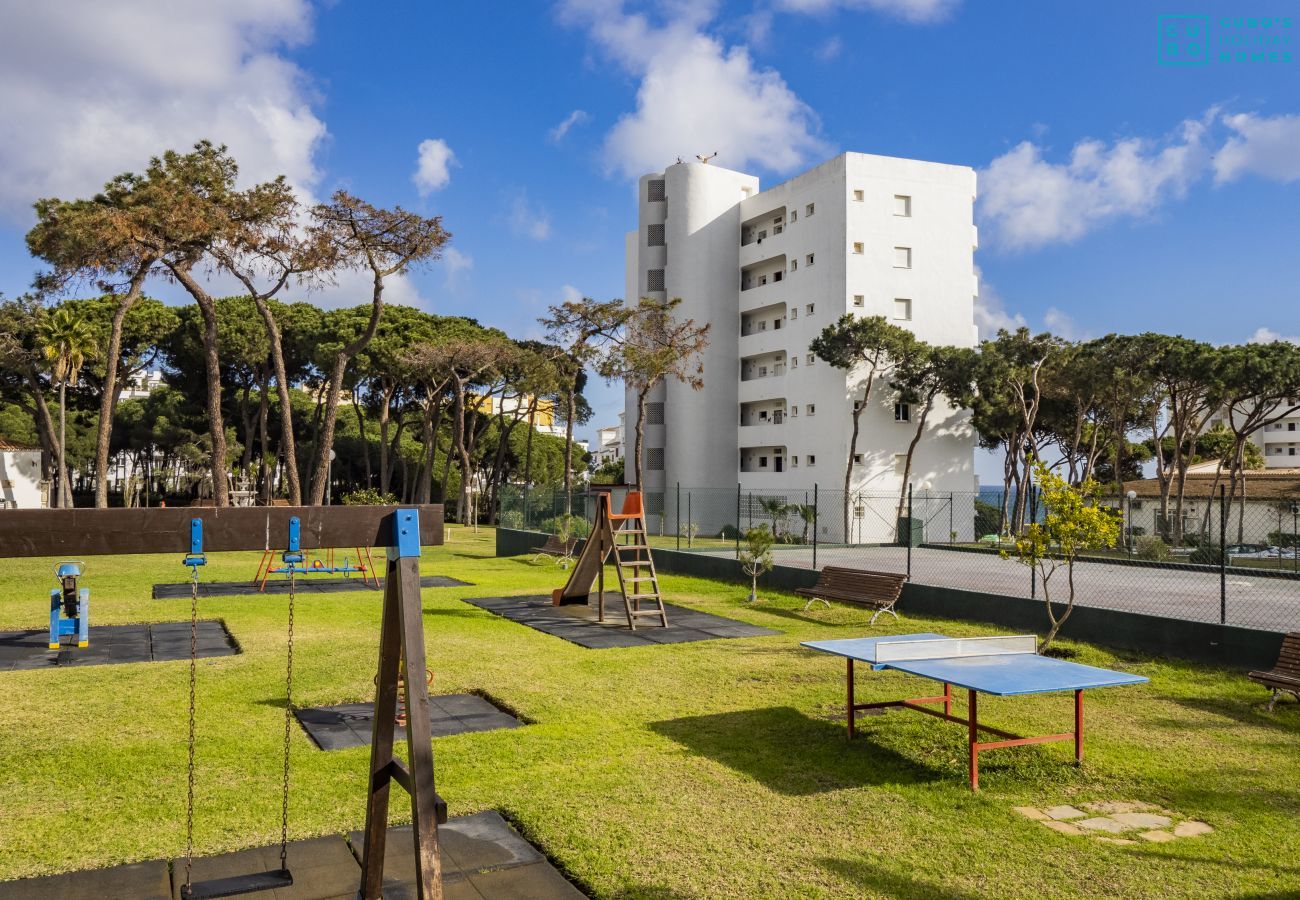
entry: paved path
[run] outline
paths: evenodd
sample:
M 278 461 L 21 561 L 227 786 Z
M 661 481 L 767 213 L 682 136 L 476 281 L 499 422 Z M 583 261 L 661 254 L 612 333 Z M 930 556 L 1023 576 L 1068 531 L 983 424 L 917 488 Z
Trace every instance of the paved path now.
M 1218 622 L 1220 617 L 1220 580 L 1217 570 L 1202 572 L 1086 561 L 1075 565 L 1076 604 L 1195 621 Z M 931 548 L 915 548 L 912 552 L 912 580 L 918 583 L 1020 597 L 1030 597 L 1030 572 L 1024 566 L 991 553 L 962 552 Z M 1285 632 L 1300 630 L 1300 579 L 1269 577 L 1229 570 L 1227 581 L 1227 624 Z M 817 566 L 836 565 L 902 573 L 907 571 L 907 548 L 895 546 L 866 546 L 858 547 L 818 547 Z M 775 547 L 774 553 L 778 565 L 812 568 L 812 547 Z M 1053 594 L 1067 592 L 1064 569 L 1052 578 Z M 710 555 L 732 557 L 735 553 L 714 551 Z

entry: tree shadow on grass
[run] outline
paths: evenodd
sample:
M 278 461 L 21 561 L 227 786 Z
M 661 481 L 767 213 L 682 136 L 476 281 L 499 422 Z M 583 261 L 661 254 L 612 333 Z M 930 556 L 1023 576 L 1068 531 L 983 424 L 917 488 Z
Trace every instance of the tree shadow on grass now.
M 851 860 L 823 857 L 816 860 L 820 865 L 863 889 L 871 889 L 885 896 L 903 898 L 929 898 L 933 900 L 979 900 L 983 895 L 940 885 L 930 881 L 883 869 L 878 860 Z
M 1300 737 L 1300 705 L 1288 695 L 1280 698 L 1271 714 L 1266 711 L 1269 693 L 1261 687 L 1259 697 L 1251 701 L 1246 701 L 1229 698 L 1215 699 L 1207 697 L 1184 697 L 1174 698 L 1174 702 L 1199 712 L 1224 717 L 1240 724 L 1279 729 Z M 1175 727 L 1186 729 L 1199 726 L 1180 721 Z
M 883 784 L 909 784 L 941 780 L 942 774 L 875 742 L 865 735 L 848 742 L 843 726 L 810 717 L 791 707 L 773 707 L 680 718 L 649 723 L 651 730 L 678 743 L 697 755 L 707 757 L 749 776 L 773 790 L 789 796 L 806 796 L 840 789 Z

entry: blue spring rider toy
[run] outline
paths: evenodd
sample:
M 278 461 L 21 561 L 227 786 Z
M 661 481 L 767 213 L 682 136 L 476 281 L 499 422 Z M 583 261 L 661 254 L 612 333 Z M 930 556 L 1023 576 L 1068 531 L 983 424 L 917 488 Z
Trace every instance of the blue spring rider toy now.
M 63 561 L 54 566 L 56 580 L 59 586 L 50 592 L 50 618 L 49 649 L 54 650 L 60 649 L 63 635 L 76 635 L 77 647 L 84 648 L 88 646 L 89 588 L 79 587 L 78 581 L 84 570 L 84 563 L 80 561 Z

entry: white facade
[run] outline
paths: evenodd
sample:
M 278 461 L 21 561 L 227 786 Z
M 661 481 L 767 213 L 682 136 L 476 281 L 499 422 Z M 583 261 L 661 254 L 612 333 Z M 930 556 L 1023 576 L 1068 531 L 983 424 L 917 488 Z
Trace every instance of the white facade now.
M 627 236 L 627 297 L 682 298 L 678 315 L 713 324 L 704 361 L 704 391 L 671 382 L 657 389 L 646 418 L 645 490 L 651 513 L 658 491 L 703 487 L 761 490 L 843 489 L 853 404 L 862 380 L 809 355 L 808 343 L 845 313 L 883 316 L 933 344 L 973 347 L 977 339 L 973 310 L 977 286 L 973 258 L 978 236 L 972 219 L 976 175 L 970 168 L 848 152 L 764 192 L 755 177 L 705 164 L 683 163 L 639 180 L 639 229 Z M 903 488 L 900 462 L 915 429 L 910 420 L 897 421 L 893 391 L 879 383 L 862 418 L 852 485 L 854 492 L 896 494 Z M 941 399 L 932 412 L 913 461 L 911 481 L 935 491 L 972 491 L 974 436 L 967 411 L 951 411 Z M 635 398 L 628 394 L 626 415 L 630 427 L 635 424 Z
M 1300 407 L 1300 398 L 1295 398 L 1286 405 L 1276 408 L 1275 412 L 1290 411 L 1278 421 L 1267 425 L 1251 434 L 1249 439 L 1261 450 L 1266 469 L 1288 469 L 1300 466 L 1300 410 L 1291 407 Z M 1228 427 L 1228 415 L 1226 410 L 1222 410 L 1206 423 L 1205 431 L 1220 426 Z
M 0 509 L 29 509 L 42 508 L 47 505 L 48 491 L 41 479 L 41 451 L 37 448 L 18 444 L 0 438 Z
M 618 424 L 597 429 L 595 445 L 593 452 L 593 464 L 598 467 L 608 462 L 612 462 L 623 457 L 624 453 L 624 433 L 625 413 L 620 413 Z

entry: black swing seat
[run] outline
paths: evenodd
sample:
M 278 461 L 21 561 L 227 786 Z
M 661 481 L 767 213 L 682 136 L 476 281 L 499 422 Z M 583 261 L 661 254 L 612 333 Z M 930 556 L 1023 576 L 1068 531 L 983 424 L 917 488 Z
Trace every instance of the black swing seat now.
M 293 876 L 287 868 L 259 873 L 247 874 L 197 882 L 187 886 L 182 886 L 181 895 L 186 900 L 207 900 L 207 898 L 221 898 L 291 887 L 293 883 Z

